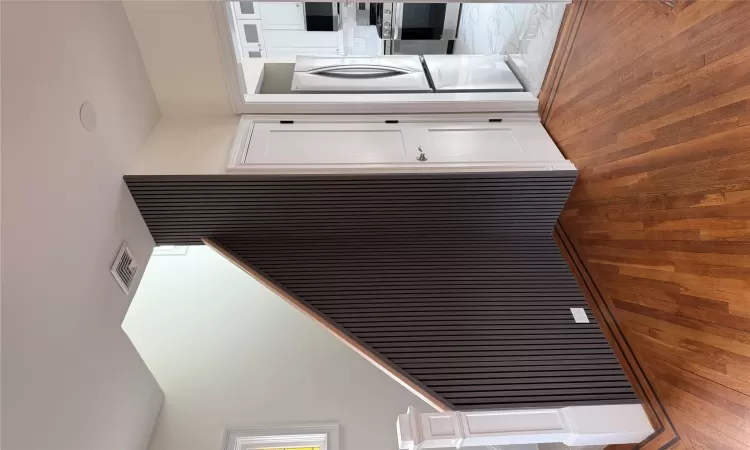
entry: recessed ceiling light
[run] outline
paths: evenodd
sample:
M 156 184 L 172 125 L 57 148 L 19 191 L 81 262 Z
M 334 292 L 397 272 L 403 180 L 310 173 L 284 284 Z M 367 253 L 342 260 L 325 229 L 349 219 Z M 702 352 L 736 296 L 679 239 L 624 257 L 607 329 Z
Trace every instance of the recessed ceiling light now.
M 83 127 L 88 131 L 94 131 L 96 128 L 96 113 L 93 105 L 87 101 L 80 106 L 79 115 L 80 121 Z

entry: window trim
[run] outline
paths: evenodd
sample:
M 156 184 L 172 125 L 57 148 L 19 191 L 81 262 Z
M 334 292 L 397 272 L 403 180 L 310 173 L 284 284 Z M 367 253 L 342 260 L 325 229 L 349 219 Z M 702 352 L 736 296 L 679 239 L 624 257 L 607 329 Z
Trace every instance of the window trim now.
M 254 450 L 264 448 L 302 447 L 320 447 L 320 450 L 339 450 L 339 424 L 335 422 L 328 423 L 313 423 L 244 428 L 227 428 L 225 436 L 225 443 L 221 450 Z

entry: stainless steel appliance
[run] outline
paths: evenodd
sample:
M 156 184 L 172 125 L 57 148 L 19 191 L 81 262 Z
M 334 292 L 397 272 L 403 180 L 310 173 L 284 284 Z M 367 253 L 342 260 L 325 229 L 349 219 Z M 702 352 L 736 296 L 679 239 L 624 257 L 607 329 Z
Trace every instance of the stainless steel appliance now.
M 291 91 L 297 93 L 364 93 L 368 92 L 379 93 L 432 92 L 419 56 L 345 57 L 321 57 L 297 56 L 292 79 Z
M 338 2 L 303 2 L 305 13 L 305 29 L 308 31 L 335 31 L 339 30 L 340 24 L 340 10 Z
M 405 54 L 413 52 L 426 53 L 450 53 L 452 49 L 452 42 L 456 39 L 461 5 L 460 3 L 371 3 L 370 8 L 370 24 L 376 26 L 379 37 L 384 40 L 384 54 L 399 53 Z M 420 46 L 418 42 L 403 42 L 405 41 L 422 41 L 426 44 Z M 419 51 L 420 48 L 429 49 L 429 51 Z M 438 45 L 431 41 L 442 41 Z M 399 42 L 403 43 L 403 48 L 399 48 Z
M 506 63 L 504 55 L 426 55 L 422 58 L 436 92 L 466 92 L 487 91 L 502 92 L 523 91 L 523 87 Z

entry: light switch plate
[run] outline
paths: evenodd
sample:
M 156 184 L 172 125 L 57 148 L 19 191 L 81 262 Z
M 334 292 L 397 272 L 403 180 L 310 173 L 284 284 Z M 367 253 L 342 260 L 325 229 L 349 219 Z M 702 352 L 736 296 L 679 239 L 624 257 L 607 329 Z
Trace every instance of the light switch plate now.
M 582 308 L 570 308 L 570 310 L 573 316 L 576 323 L 589 323 L 589 320 L 587 315 L 584 309 Z

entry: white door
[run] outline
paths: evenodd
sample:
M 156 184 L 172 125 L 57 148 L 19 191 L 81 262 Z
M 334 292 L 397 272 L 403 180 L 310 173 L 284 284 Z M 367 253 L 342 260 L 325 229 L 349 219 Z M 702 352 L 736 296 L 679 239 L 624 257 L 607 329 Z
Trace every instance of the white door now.
M 304 8 L 302 3 L 266 2 L 256 3 L 259 7 L 263 28 L 269 30 L 273 29 L 292 30 L 305 30 L 305 25 Z

